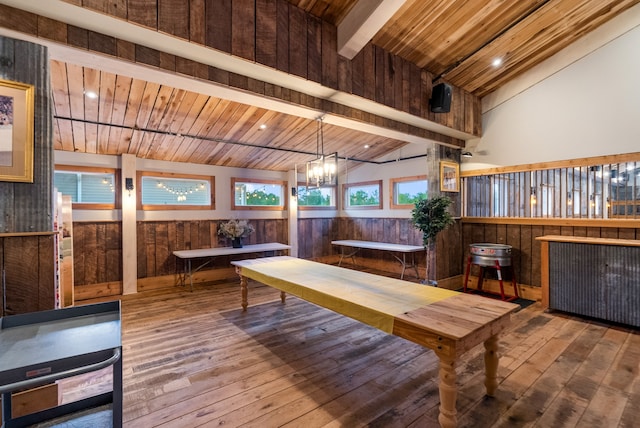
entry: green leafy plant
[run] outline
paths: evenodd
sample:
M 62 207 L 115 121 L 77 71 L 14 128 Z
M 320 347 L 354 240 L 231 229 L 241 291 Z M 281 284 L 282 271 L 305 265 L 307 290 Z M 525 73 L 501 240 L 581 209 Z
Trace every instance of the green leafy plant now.
M 455 222 L 448 209 L 452 202 L 450 198 L 446 196 L 439 195 L 433 197 L 420 200 L 416 202 L 414 207 L 411 212 L 411 221 L 414 226 L 422 232 L 423 238 L 423 244 L 426 250 L 426 277 L 425 282 L 435 284 L 435 238 L 440 232 Z

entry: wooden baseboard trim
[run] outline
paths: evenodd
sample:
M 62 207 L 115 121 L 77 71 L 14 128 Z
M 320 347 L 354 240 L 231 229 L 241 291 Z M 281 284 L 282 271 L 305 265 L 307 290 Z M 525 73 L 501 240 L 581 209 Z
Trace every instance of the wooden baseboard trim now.
M 74 288 L 76 302 L 122 295 L 122 282 L 113 282 L 76 286 Z M 181 281 L 182 276 L 178 274 L 152 277 L 137 279 L 137 291 L 140 292 L 172 287 L 183 288 L 189 289 L 189 282 L 183 285 Z M 209 282 L 232 280 L 238 277 L 232 267 L 200 271 L 193 275 L 193 285 Z

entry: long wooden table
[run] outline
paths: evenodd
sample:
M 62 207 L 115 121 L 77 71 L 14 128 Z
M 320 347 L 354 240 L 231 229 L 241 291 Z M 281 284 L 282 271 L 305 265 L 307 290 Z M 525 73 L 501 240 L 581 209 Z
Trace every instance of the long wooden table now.
M 193 291 L 193 280 L 192 275 L 213 261 L 216 257 L 232 255 L 256 253 L 279 252 L 290 249 L 291 246 L 279 243 L 263 243 L 259 244 L 245 245 L 239 248 L 229 247 L 222 247 L 199 249 L 174 251 L 173 253 L 177 258 L 185 260 L 184 267 L 184 272 L 181 281 L 184 286 L 187 276 L 189 276 L 190 290 Z M 194 269 L 192 269 L 192 259 L 208 259 Z
M 509 326 L 511 313 L 520 307 L 514 304 L 439 288 L 420 285 L 414 283 L 292 257 L 281 256 L 231 262 L 240 276 L 242 307 L 245 312 L 248 306 L 247 282 L 249 278 L 280 290 L 283 304 L 287 293 L 382 330 L 434 350 L 439 359 L 440 426 L 447 428 L 457 426 L 456 400 L 457 394 L 455 364 L 459 356 L 481 343 L 485 345 L 485 384 L 487 395 L 492 396 L 497 388 L 498 346 L 498 335 Z
M 402 264 L 401 280 L 407 267 L 414 267 L 417 278 L 420 279 L 415 257 L 416 252 L 424 251 L 425 247 L 419 246 L 371 241 L 353 240 L 336 240 L 331 242 L 332 244 L 340 247 L 341 253 L 338 265 L 339 267 L 345 257 L 351 258 L 355 266 L 355 256 L 360 249 L 367 249 L 390 252 L 393 257 Z M 407 265 L 406 255 L 411 253 L 411 264 Z M 344 253 L 348 248 L 352 250 L 348 253 Z M 398 257 L 395 253 L 400 253 L 402 258 Z

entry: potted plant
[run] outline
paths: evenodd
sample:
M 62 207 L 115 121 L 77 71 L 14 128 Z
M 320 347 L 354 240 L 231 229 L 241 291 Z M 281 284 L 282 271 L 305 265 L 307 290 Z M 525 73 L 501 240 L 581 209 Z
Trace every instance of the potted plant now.
M 254 227 L 245 220 L 236 220 L 234 219 L 220 224 L 218 230 L 218 234 L 226 237 L 232 240 L 232 248 L 242 248 L 242 238 L 248 236 L 255 231 Z
M 448 196 L 438 195 L 431 198 L 428 198 L 417 201 L 414 208 L 411 212 L 412 217 L 411 221 L 414 226 L 422 232 L 423 238 L 423 242 L 426 252 L 426 265 L 425 284 L 437 286 L 435 267 L 435 239 L 438 233 L 450 226 L 454 221 L 448 209 L 452 202 Z

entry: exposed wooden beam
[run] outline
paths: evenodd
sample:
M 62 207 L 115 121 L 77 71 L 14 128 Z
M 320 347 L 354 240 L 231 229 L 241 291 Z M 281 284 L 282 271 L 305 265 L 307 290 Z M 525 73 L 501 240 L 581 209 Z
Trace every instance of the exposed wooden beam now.
M 353 59 L 357 54 L 373 37 L 407 0 L 360 0 L 351 10 L 338 26 L 337 31 L 338 53 L 343 56 L 349 59 Z

